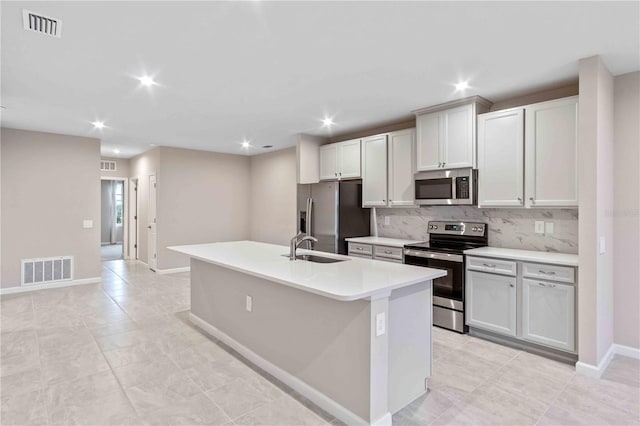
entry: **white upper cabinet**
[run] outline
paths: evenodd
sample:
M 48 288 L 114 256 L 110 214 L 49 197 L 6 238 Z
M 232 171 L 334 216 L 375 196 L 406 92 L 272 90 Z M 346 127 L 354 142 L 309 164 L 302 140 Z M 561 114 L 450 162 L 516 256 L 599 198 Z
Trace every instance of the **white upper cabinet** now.
M 478 207 L 485 207 L 508 206 L 522 207 L 524 203 L 524 109 L 512 109 L 478 115 Z
M 416 118 L 418 138 L 417 149 L 417 171 L 424 171 L 437 170 L 441 168 L 442 161 L 440 155 L 441 113 L 432 113 L 419 116 Z
M 395 206 L 413 206 L 415 197 L 414 182 L 414 157 L 415 137 L 416 133 L 415 129 L 410 129 L 390 133 L 388 137 L 388 205 L 392 207 Z
M 476 117 L 478 113 L 487 111 L 491 103 L 480 97 L 475 97 L 414 111 L 416 115 L 417 133 L 416 167 L 418 171 L 425 171 L 476 167 Z
M 387 134 L 368 137 L 362 140 L 362 163 L 363 167 L 362 174 L 362 193 L 363 207 L 386 207 L 388 202 L 387 189 Z
M 330 180 L 361 177 L 361 143 L 359 139 L 320 146 L 320 180 Z
M 357 178 L 361 177 L 361 143 L 360 139 L 338 143 L 338 178 Z
M 448 110 L 442 112 L 442 136 L 441 151 L 442 167 L 446 169 L 475 167 L 474 161 L 475 145 L 474 123 L 476 118 L 475 115 L 473 105 L 466 105 Z
M 578 139 L 577 124 L 578 114 L 578 96 L 526 106 L 525 112 L 525 133 L 526 181 L 525 194 L 527 207 L 565 207 L 578 206 L 578 192 L 577 149 Z

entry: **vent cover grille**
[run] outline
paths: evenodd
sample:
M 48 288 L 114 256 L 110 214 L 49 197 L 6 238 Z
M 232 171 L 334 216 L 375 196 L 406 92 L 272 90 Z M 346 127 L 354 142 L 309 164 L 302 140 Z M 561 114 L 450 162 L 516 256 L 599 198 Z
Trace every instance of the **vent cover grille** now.
M 60 38 L 62 29 L 62 21 L 58 19 L 39 14 L 23 9 L 23 19 L 24 29 L 53 37 Z
M 73 280 L 73 256 L 58 257 L 33 259 L 22 259 L 22 285 L 26 285 L 41 284 L 62 281 Z
M 100 170 L 103 171 L 116 171 L 116 161 L 101 160 L 100 165 Z

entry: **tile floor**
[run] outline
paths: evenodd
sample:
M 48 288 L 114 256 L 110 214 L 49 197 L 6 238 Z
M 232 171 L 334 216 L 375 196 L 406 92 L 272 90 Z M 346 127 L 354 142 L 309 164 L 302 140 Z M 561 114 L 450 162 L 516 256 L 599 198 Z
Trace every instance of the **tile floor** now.
M 123 246 L 121 242 L 116 244 L 107 244 L 101 246 L 101 259 L 104 263 L 104 261 L 109 261 L 122 259 L 123 255 Z
M 246 364 L 234 353 L 204 335 L 188 323 L 189 295 L 189 274 L 156 275 L 136 262 L 115 261 L 104 263 L 102 283 L 1 297 L 0 306 L 0 394 L 1 402 L 0 425 L 76 424 L 85 425 L 191 424 L 246 425 L 324 425 L 341 423 L 282 384 Z M 434 375 L 430 382 L 430 391 L 394 416 L 394 425 L 461 424 L 589 424 L 640 424 L 640 362 L 626 358 L 615 358 L 602 381 L 575 376 L 572 367 L 471 337 L 434 329 Z

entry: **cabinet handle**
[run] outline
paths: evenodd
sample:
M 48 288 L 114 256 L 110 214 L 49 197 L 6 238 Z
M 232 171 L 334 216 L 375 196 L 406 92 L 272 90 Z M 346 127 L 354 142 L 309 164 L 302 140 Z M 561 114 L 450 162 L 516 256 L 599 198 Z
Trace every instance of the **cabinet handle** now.
M 518 202 L 522 203 L 522 198 L 521 197 L 517 197 Z
M 538 285 L 543 287 L 547 287 L 554 288 L 557 286 L 554 284 L 548 284 L 540 282 L 538 282 Z
M 509 284 L 509 285 L 512 289 L 514 286 L 514 284 Z
M 535 205 L 535 199 L 532 197 L 530 197 L 529 199 L 533 205 L 534 203 Z
M 539 273 L 546 275 L 554 275 L 557 273 L 553 271 L 546 272 L 548 271 L 540 270 L 539 269 Z
M 384 253 L 387 254 L 392 254 L 392 251 L 385 250 Z
M 338 175 L 337 172 L 334 172 L 334 176 L 337 176 Z
M 443 165 L 443 163 L 440 163 L 440 161 L 438 166 L 440 169 Z
M 444 161 L 442 164 L 443 169 L 444 168 L 446 164 Z
M 483 266 L 491 268 L 495 268 L 496 266 L 496 264 L 491 264 L 483 263 Z
M 341 172 L 339 172 L 338 175 L 341 176 Z
M 386 199 L 383 199 L 382 202 L 386 202 Z
M 356 250 L 358 250 L 362 251 L 364 249 L 361 247 L 356 247 Z

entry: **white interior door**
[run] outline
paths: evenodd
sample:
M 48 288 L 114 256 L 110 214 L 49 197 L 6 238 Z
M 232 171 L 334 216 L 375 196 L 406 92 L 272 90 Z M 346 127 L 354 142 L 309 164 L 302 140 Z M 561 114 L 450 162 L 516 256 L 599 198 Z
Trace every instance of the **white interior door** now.
M 149 193 L 148 216 L 148 264 L 151 269 L 155 270 L 157 267 L 157 229 L 156 210 L 157 188 L 155 175 L 151 175 L 149 178 Z

